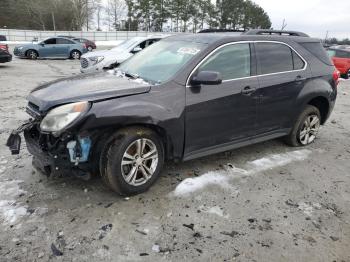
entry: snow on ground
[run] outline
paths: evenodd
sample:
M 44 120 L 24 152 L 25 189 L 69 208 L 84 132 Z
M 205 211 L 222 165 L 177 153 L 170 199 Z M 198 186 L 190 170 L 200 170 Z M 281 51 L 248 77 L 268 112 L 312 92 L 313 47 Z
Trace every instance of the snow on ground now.
M 304 149 L 302 150 L 298 150 L 281 154 L 274 154 L 252 161 L 248 162 L 246 165 L 246 169 L 235 168 L 232 164 L 228 164 L 227 168 L 223 170 L 219 171 L 211 171 L 205 174 L 198 177 L 192 178 L 188 178 L 182 181 L 170 195 L 178 197 L 183 196 L 187 196 L 194 192 L 201 190 L 209 186 L 215 185 L 223 188 L 224 189 L 235 189 L 229 182 L 234 178 L 245 176 L 253 175 L 257 173 L 265 171 L 276 167 L 283 166 L 295 161 L 301 161 L 307 159 L 311 152 L 312 151 Z
M 4 224 L 12 224 L 16 222 L 20 218 L 27 214 L 27 206 L 20 203 L 16 201 L 19 196 L 26 193 L 26 192 L 20 189 L 19 184 L 24 181 L 18 180 L 14 180 L 6 181 L 0 181 L 0 221 Z

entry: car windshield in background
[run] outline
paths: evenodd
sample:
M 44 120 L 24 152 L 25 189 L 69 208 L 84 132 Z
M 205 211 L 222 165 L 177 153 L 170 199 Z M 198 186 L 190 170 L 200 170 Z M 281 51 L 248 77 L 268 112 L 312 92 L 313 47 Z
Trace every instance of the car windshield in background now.
M 124 49 L 128 49 L 132 47 L 133 46 L 138 43 L 139 40 L 137 39 L 131 38 L 133 39 L 126 40 L 121 43 L 117 46 L 113 48 L 112 49 L 112 50 L 117 49 L 123 48 Z
M 130 75 L 137 76 L 151 83 L 158 84 L 162 83 L 168 80 L 172 77 L 190 60 L 207 46 L 207 44 L 182 41 L 161 41 L 152 45 L 120 65 L 118 69 Z

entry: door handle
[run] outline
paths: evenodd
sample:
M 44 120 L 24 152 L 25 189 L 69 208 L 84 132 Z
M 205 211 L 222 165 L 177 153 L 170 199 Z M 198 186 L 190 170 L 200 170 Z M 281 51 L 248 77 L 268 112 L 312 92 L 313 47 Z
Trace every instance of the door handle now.
M 256 91 L 256 89 L 249 86 L 247 86 L 243 88 L 241 92 L 243 95 L 249 95 L 254 92 Z
M 300 75 L 298 75 L 295 80 L 296 81 L 302 81 L 306 80 L 306 78 Z

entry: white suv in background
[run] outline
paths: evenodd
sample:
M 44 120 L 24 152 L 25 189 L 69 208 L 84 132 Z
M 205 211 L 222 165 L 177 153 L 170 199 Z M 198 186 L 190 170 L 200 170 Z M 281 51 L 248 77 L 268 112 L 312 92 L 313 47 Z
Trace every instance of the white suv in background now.
M 81 66 L 80 70 L 82 73 L 95 72 L 108 69 L 112 69 L 136 53 L 140 51 L 163 38 L 167 37 L 169 35 L 159 35 L 155 36 L 141 37 L 136 37 L 126 40 L 117 46 L 109 50 L 96 51 L 84 54 L 81 58 Z

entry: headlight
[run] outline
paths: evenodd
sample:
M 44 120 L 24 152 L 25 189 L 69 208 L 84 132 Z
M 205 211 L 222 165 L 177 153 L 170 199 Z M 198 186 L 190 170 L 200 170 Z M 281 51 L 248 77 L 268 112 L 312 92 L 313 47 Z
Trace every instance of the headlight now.
M 97 65 L 95 64 L 99 63 L 104 60 L 104 56 L 96 56 L 92 57 L 89 57 L 89 60 L 93 62 L 93 65 Z
M 45 116 L 40 125 L 40 130 L 48 132 L 59 132 L 70 124 L 79 117 L 79 116 L 88 111 L 89 107 L 89 102 L 78 102 L 64 105 L 53 109 Z

